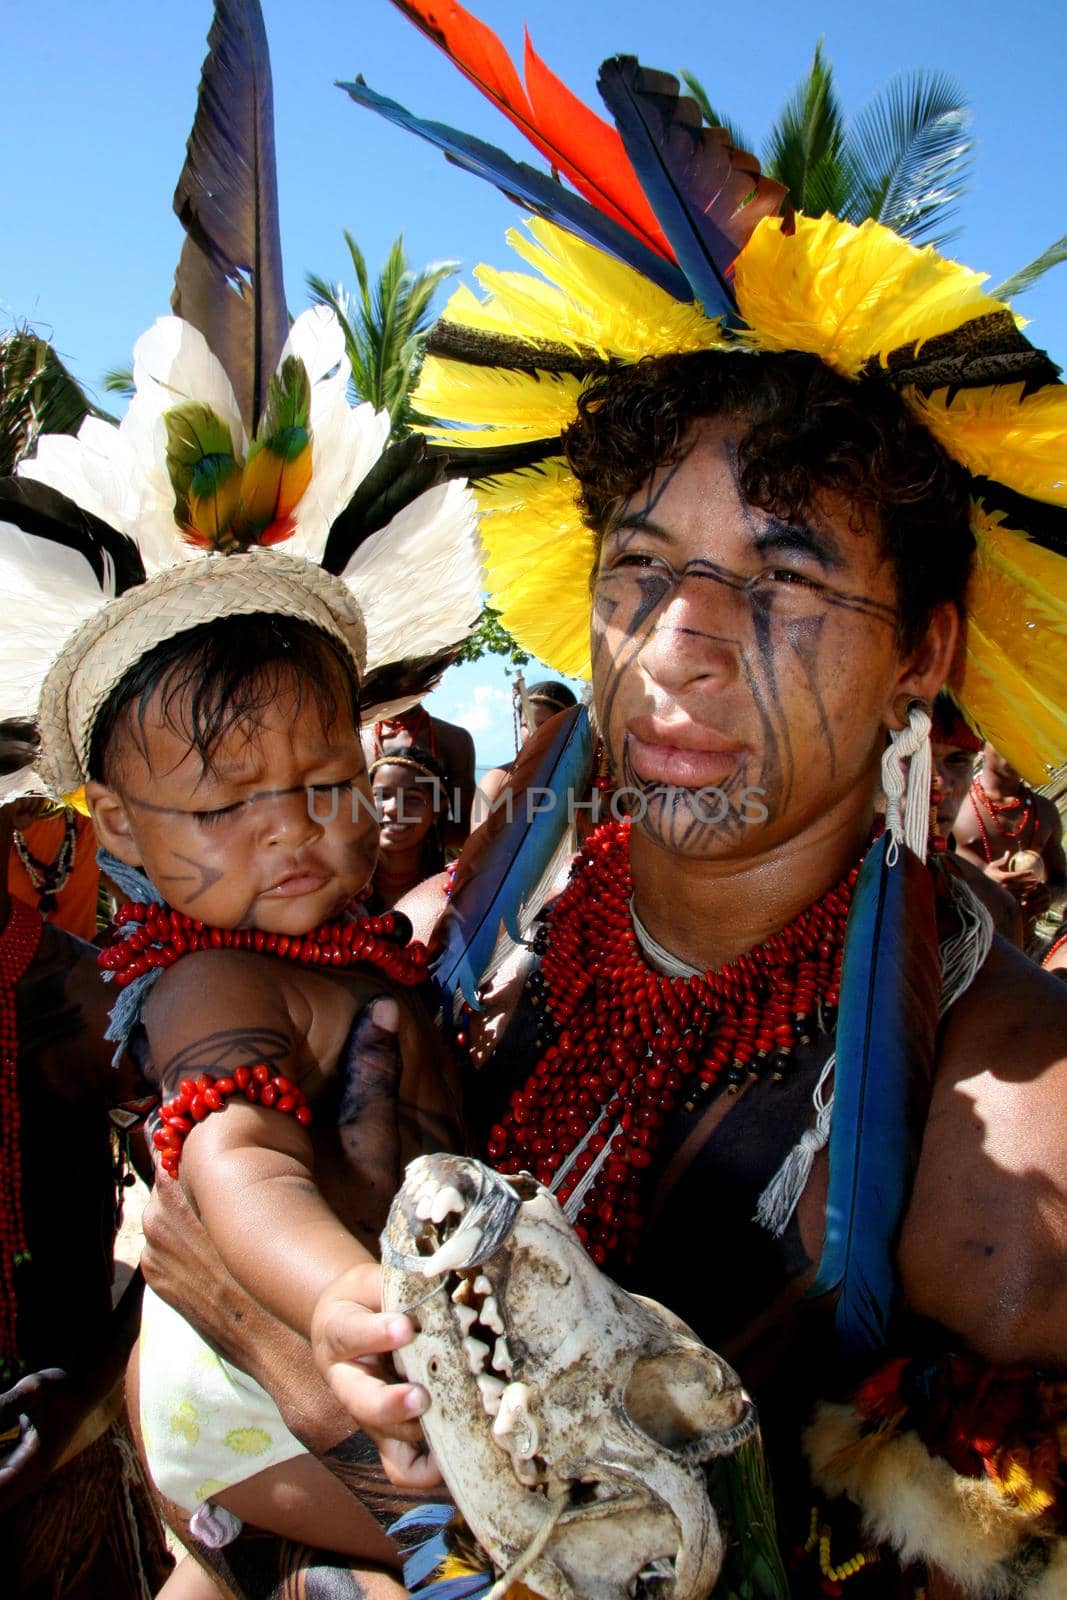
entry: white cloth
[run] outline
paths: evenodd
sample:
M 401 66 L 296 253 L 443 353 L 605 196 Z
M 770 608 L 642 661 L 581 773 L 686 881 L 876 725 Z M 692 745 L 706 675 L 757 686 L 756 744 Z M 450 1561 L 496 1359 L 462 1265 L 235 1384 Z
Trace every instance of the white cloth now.
M 145 1451 L 152 1476 L 159 1490 L 189 1514 L 230 1487 L 262 1471 L 305 1453 L 305 1447 L 289 1432 L 274 1401 L 256 1381 L 217 1355 L 178 1313 L 146 1287 L 142 1311 L 140 1367 L 140 1409 Z

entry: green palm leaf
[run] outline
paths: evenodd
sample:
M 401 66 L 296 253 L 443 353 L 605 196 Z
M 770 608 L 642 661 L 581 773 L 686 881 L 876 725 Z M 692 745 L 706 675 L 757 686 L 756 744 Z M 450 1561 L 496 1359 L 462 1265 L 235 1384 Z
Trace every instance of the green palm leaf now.
M 87 415 L 110 421 L 115 420 L 94 405 L 61 361 L 49 343 L 24 329 L 10 329 L 0 335 L 0 476 L 11 475 L 19 461 L 32 454 L 41 433 L 76 433 Z
M 1051 268 L 1067 260 L 1067 235 L 1063 235 L 1031 262 L 1006 279 L 990 292 L 994 298 L 1005 300 L 1013 299 L 1029 288 Z
M 845 155 L 850 169 L 851 198 L 839 216 L 857 223 L 871 216 L 915 242 L 943 246 L 954 234 L 942 225 L 955 213 L 955 204 L 965 188 L 975 141 L 970 132 L 971 115 L 960 87 L 944 74 L 918 71 L 895 76 L 861 112 L 849 131 Z
M 425 334 L 432 320 L 432 301 L 440 285 L 458 270 L 458 262 L 435 262 L 416 272 L 409 266 L 401 237 L 396 239 L 376 280 L 372 283 L 363 253 L 347 230 L 344 235 L 356 284 L 355 292 L 310 272 L 306 278 L 311 300 L 334 309 L 341 325 L 352 370 L 352 389 L 357 398 L 389 411 L 394 439 L 408 433 L 412 418 L 410 394 L 417 380 Z
M 842 111 L 833 81 L 832 65 L 823 58 L 821 39 L 816 47 L 810 70 L 785 106 L 768 139 L 763 158 L 764 171 L 787 187 L 794 207 L 815 217 L 827 211 L 839 216 L 850 199 L 850 167 L 844 155 L 845 132 Z

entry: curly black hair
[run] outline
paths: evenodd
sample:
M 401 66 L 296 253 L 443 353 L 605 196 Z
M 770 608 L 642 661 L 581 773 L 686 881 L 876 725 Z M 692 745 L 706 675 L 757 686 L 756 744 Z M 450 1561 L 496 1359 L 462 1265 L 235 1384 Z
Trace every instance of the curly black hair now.
M 872 512 L 894 567 L 899 601 L 899 636 L 905 650 L 919 643 L 935 607 L 947 599 L 962 608 L 975 543 L 969 525 L 969 476 L 908 412 L 888 383 L 876 373 L 848 382 L 815 357 L 807 354 L 706 351 L 619 364 L 592 382 L 580 397 L 578 418 L 564 436 L 566 454 L 581 486 L 580 504 L 586 521 L 600 539 L 622 504 L 660 467 L 676 461 L 694 418 L 726 416 L 749 424 L 738 445 L 738 479 L 747 502 L 787 521 L 803 521 L 820 491 L 838 491 L 858 508 L 857 530 Z

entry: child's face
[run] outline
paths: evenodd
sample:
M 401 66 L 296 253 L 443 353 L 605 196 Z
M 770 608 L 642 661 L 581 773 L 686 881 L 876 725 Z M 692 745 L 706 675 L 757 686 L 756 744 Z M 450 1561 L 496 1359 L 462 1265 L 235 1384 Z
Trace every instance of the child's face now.
M 163 721 L 158 690 L 147 708 L 144 746 L 124 732 L 114 788 L 92 783 L 86 790 L 103 844 L 127 863 L 141 866 L 164 899 L 176 910 L 221 928 L 250 927 L 283 934 L 302 934 L 338 914 L 373 874 L 378 848 L 378 831 L 359 735 L 347 706 L 339 701 L 336 717 L 328 727 L 307 685 L 302 695 L 283 681 L 278 694 L 259 712 L 254 729 L 234 727 L 221 739 L 206 770 L 186 734 Z M 180 701 L 170 718 L 182 730 Z

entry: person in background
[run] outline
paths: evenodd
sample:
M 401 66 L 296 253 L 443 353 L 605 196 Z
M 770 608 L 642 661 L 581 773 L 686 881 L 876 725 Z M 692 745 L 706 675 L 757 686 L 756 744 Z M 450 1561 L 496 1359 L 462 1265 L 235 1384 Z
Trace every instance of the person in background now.
M 137 1334 L 143 1280 L 136 1273 L 112 1310 L 113 1248 L 120 1215 L 108 1110 L 135 1099 L 140 1090 L 135 1070 L 125 1057 L 115 1069 L 105 1037 L 109 998 L 98 974 L 95 951 L 10 895 L 5 874 L 0 882 L 0 1011 L 5 1035 L 0 1077 L 0 1273 L 0 1547 L 4 1552 L 4 1594 L 41 1600 L 96 1600 L 155 1592 L 171 1565 L 153 1501 L 129 1442 L 123 1404 L 123 1370 Z M 8 858 L 14 831 L 13 807 L 0 809 L 0 860 Z
M 397 716 L 372 723 L 363 730 L 362 738 L 368 767 L 383 754 L 385 747 L 402 748 L 417 746 L 438 761 L 446 774 L 448 804 L 451 815 L 446 827 L 446 844 L 457 851 L 466 840 L 470 825 L 471 809 L 475 791 L 475 745 L 470 733 L 462 727 L 430 715 L 421 704 Z
M 1005 888 L 1019 903 L 1028 941 L 1033 935 L 1036 922 L 1051 905 L 1062 899 L 1067 885 L 1067 866 L 1064 855 L 1062 820 L 1054 802 L 1034 791 L 991 743 L 983 744 L 981 765 L 960 808 L 953 830 L 960 857 L 974 863 L 995 883 Z
M 29 799 L 15 803 L 14 812 L 13 846 L 8 861 L 7 881 L 9 893 L 39 910 L 44 919 L 89 942 L 96 939 L 101 876 L 96 860 L 96 843 L 89 817 L 72 806 L 56 806 L 44 800 Z
M 374 913 L 392 909 L 399 899 L 426 879 L 443 871 L 445 863 L 445 831 L 449 817 L 446 773 L 441 763 L 429 752 L 417 746 L 390 745 L 369 767 L 373 795 L 380 822 L 379 858 L 373 877 L 368 907 Z
M 533 732 L 554 716 L 576 704 L 576 695 L 560 681 L 539 682 L 526 689 L 521 687 L 521 676 L 516 685 L 517 736 L 519 750 L 527 742 Z M 481 825 L 492 811 L 494 803 L 511 776 L 514 766 L 512 762 L 487 771 L 478 784 L 471 819 L 472 829 Z
M 1010 893 L 957 850 L 954 827 L 957 816 L 973 782 L 975 765 L 983 744 L 970 728 L 949 695 L 941 693 L 933 705 L 931 736 L 934 773 L 933 778 L 934 832 L 951 857 L 955 869 L 989 911 L 998 932 L 1018 947 L 1023 947 L 1023 919 L 1018 903 Z

